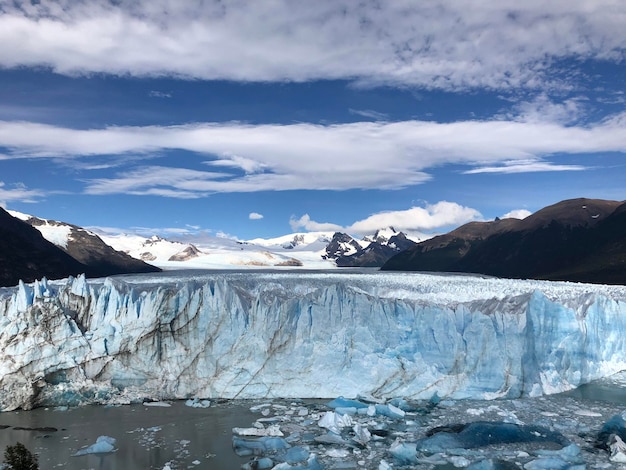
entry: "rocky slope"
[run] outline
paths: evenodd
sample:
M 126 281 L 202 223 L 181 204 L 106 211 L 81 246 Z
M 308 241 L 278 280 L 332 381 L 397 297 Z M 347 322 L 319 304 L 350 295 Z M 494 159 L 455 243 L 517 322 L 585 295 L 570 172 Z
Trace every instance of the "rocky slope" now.
M 0 210 L 0 264 L 2 264 L 0 279 L 1 285 L 16 285 L 19 280 L 29 281 L 46 276 L 53 279 L 84 273 L 89 277 L 99 277 L 117 274 L 161 271 L 155 267 L 115 250 L 105 243 L 96 235 L 80 227 L 66 223 L 43 219 L 18 213 Z
M 507 219 L 467 224 L 445 235 L 435 237 L 391 258 L 381 269 L 392 270 L 462 272 L 478 273 L 511 278 L 527 278 L 619 284 L 626 284 L 626 204 L 622 202 L 581 198 L 564 201 L 548 206 L 523 220 Z
M 403 232 L 397 232 L 392 228 L 383 230 L 377 231 L 375 235 L 370 237 L 366 237 L 362 240 L 357 240 L 347 234 L 339 232 L 335 233 L 332 239 L 326 248 L 324 255 L 325 259 L 334 259 L 338 267 L 380 267 L 393 256 L 416 245 L 416 242 L 409 240 Z
M 20 279 L 29 282 L 41 277 L 60 278 L 87 271 L 87 267 L 44 238 L 41 233 L 26 223 L 13 217 L 0 207 L 0 286 L 15 286 Z

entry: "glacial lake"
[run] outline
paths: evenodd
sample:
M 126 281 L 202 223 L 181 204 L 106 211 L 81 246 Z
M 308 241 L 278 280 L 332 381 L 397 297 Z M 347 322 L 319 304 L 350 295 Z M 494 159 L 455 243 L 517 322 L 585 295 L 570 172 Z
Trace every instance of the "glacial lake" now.
M 232 427 L 251 427 L 256 420 L 263 417 L 260 412 L 250 410 L 253 405 L 264 404 L 273 411 L 270 415 L 282 418 L 281 427 L 294 419 L 293 409 L 307 407 L 312 413 L 304 418 L 315 418 L 316 414 L 323 413 L 325 400 L 295 401 L 291 400 L 245 401 L 220 401 L 207 408 L 190 408 L 182 401 L 171 402 L 169 407 L 136 405 L 116 406 L 88 406 L 66 409 L 40 409 L 0 413 L 0 445 L 2 449 L 19 441 L 38 454 L 41 470 L 59 468 L 71 470 L 132 470 L 163 469 L 167 464 L 172 470 L 189 469 L 238 470 L 251 457 L 237 457 L 232 448 Z M 340 458 L 329 456 L 331 449 L 342 449 L 337 445 L 323 446 L 316 443 L 295 441 L 293 445 L 307 446 L 320 457 L 320 462 L 325 469 L 339 468 L 378 469 L 381 460 L 394 464 L 387 451 L 396 434 L 406 438 L 410 427 L 405 423 L 412 422 L 425 429 L 452 423 L 479 421 L 504 421 L 547 426 L 560 432 L 579 446 L 588 468 L 616 468 L 608 459 L 608 453 L 593 448 L 593 439 L 601 427 L 609 418 L 626 410 L 626 374 L 600 381 L 563 394 L 534 398 L 486 401 L 473 400 L 443 401 L 428 414 L 420 416 L 407 416 L 406 420 L 391 425 L 389 438 L 369 445 L 368 450 L 347 449 L 349 455 Z M 499 458 L 511 461 L 526 453 L 531 454 L 517 463 L 523 464 L 533 459 L 533 448 L 524 443 L 505 446 L 481 448 L 478 452 L 484 458 Z M 99 435 L 115 437 L 117 450 L 113 453 L 72 457 L 76 451 L 95 442 Z M 308 432 L 320 434 L 324 432 L 314 420 L 308 419 Z M 411 468 L 452 469 L 452 464 L 443 465 L 434 463 Z M 58 431 L 32 429 L 36 428 L 54 428 Z M 30 430 L 17 430 L 19 426 Z M 469 461 L 477 461 L 468 455 Z

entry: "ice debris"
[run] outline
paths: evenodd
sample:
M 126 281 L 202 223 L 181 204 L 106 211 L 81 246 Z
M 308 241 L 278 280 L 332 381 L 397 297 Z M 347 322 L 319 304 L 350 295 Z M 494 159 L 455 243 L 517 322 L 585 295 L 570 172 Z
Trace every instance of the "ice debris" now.
M 626 463 L 626 445 L 619 432 L 626 433 L 626 422 L 623 415 L 616 415 L 604 424 L 599 434 L 592 432 L 593 427 L 561 416 L 546 416 L 545 410 L 551 408 L 536 409 L 534 405 L 521 405 L 518 400 L 480 408 L 464 407 L 457 402 L 432 400 L 424 403 L 400 399 L 386 401 L 360 398 L 353 400 L 340 397 L 325 404 L 318 401 L 296 401 L 286 406 L 270 403 L 252 406 L 250 410 L 260 415 L 250 428 L 233 428 L 233 448 L 238 455 L 251 457 L 250 461 L 242 466 L 243 470 L 274 470 L 352 469 L 387 470 L 410 468 L 466 468 L 470 470 L 584 470 L 588 464 L 585 459 L 604 460 L 607 469 L 612 465 Z M 601 409 L 578 414 L 572 408 L 569 415 L 585 419 L 589 424 L 602 413 Z M 454 423 L 450 417 L 481 416 L 483 420 L 464 423 Z M 605 453 L 591 450 L 594 439 L 604 440 Z M 446 408 L 460 407 L 456 414 Z M 279 431 L 282 437 L 268 436 Z M 567 438 L 560 429 L 568 430 Z M 251 438 L 242 438 L 249 433 Z M 439 421 L 445 415 L 446 421 Z
M 94 444 L 87 447 L 81 449 L 76 452 L 73 456 L 80 456 L 92 454 L 108 453 L 113 452 L 117 449 L 115 447 L 116 439 L 109 436 L 99 436 Z
M 194 399 L 189 399 L 185 401 L 185 405 L 189 407 L 196 408 L 208 408 L 212 405 L 211 404 L 210 400 L 206 399 L 192 398 Z

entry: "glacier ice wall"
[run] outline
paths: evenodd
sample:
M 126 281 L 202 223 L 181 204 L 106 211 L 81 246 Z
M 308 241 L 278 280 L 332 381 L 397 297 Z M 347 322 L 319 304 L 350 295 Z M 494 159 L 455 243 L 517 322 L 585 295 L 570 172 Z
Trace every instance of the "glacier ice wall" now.
M 626 369 L 626 287 L 488 279 L 474 277 L 387 273 L 348 274 L 340 273 L 230 273 L 125 276 L 87 281 L 84 277 L 53 282 L 44 281 L 0 291 L 0 409 L 7 410 L 44 405 L 90 403 L 124 403 L 149 397 L 158 399 L 191 398 L 331 397 L 364 394 L 385 397 L 429 398 L 435 393 L 454 398 L 490 398 L 555 393 Z

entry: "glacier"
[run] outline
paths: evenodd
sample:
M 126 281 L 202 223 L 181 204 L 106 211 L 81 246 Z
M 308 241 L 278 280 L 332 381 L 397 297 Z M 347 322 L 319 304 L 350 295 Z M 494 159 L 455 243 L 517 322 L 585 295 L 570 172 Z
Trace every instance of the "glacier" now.
M 554 282 L 494 279 L 474 276 L 364 271 L 355 272 L 170 272 L 87 280 L 84 276 L 56 281 L 45 280 L 0 290 L 0 409 L 5 411 L 39 406 L 141 402 L 145 400 L 236 398 L 323 398 L 360 395 L 422 399 L 438 397 L 487 399 L 532 396 L 561 392 L 626 369 L 626 287 Z

